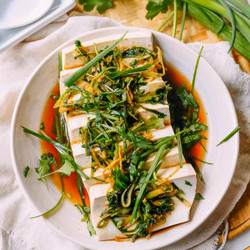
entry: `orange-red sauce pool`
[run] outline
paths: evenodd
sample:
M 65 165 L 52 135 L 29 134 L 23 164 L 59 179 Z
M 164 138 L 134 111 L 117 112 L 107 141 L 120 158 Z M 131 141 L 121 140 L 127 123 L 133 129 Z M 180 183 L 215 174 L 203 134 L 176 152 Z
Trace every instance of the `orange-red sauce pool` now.
M 172 66 L 171 65 L 167 65 L 166 79 L 173 87 L 177 87 L 181 85 L 183 85 L 189 90 L 191 90 L 191 83 L 178 71 Z M 205 156 L 205 151 L 202 145 L 206 148 L 206 139 L 201 139 L 200 143 L 196 143 L 190 150 L 190 152 L 194 157 L 198 159 L 203 160 Z M 200 108 L 199 110 L 198 117 L 201 123 L 207 125 L 206 114 L 202 103 L 200 98 L 195 90 L 194 90 L 193 94 Z M 195 159 L 195 162 L 200 169 L 203 163 Z M 206 138 L 207 136 L 207 131 L 203 131 L 205 132 L 201 132 Z
M 44 122 L 45 132 L 48 135 L 54 140 L 56 139 L 56 135 L 52 131 L 54 121 L 55 111 L 53 107 L 56 101 L 52 98 L 48 98 L 43 113 L 41 121 Z M 72 173 L 70 177 L 63 177 L 63 181 L 65 193 L 65 197 L 69 199 L 73 203 L 82 204 L 80 196 L 77 187 L 77 177 L 76 173 Z M 176 86 L 180 85 L 184 83 L 187 88 L 190 89 L 191 85 L 185 77 L 179 73 L 176 69 L 169 65 L 168 66 L 167 75 L 166 77 L 169 82 Z M 59 159 L 57 150 L 55 149 L 53 145 L 45 141 L 41 141 L 41 145 L 42 153 L 52 153 L 56 159 L 59 165 Z M 193 156 L 199 159 L 204 159 L 205 152 L 201 145 L 198 143 L 192 147 L 191 152 Z M 201 101 L 199 97 L 195 91 L 194 96 L 196 100 L 200 107 L 200 110 L 198 116 L 200 120 L 203 124 L 206 124 L 206 117 L 204 109 Z M 57 174 L 51 176 L 52 180 L 59 189 L 61 189 L 61 185 L 60 180 Z M 50 95 L 58 95 L 58 86 L 56 85 L 52 91 Z M 89 200 L 87 192 L 84 189 L 84 193 L 86 205 L 89 205 Z M 206 144 L 206 140 L 203 139 L 201 142 L 205 147 Z M 197 165 L 201 168 L 201 162 L 196 160 Z
M 82 205 L 81 197 L 80 197 L 77 186 L 77 175 L 76 173 L 72 173 L 70 177 L 66 176 L 62 178 L 64 187 L 65 197 L 69 199 L 72 203 L 76 204 L 77 203 Z M 41 121 L 44 122 L 44 132 L 54 140 L 56 139 L 56 136 L 52 131 L 54 121 L 55 111 L 53 107 L 55 103 L 55 99 L 50 97 L 46 102 Z M 59 164 L 59 156 L 57 151 L 53 145 L 45 141 L 41 140 L 41 147 L 42 153 L 49 153 L 49 152 L 53 154 L 57 161 L 58 166 Z M 61 183 L 58 175 L 54 173 L 51 177 L 55 185 L 61 190 Z M 56 85 L 53 90 L 52 89 L 51 95 L 58 95 L 58 85 Z M 89 200 L 87 192 L 86 192 L 84 188 L 84 193 L 86 205 L 89 206 Z M 55 170 L 54 165 L 51 170 Z

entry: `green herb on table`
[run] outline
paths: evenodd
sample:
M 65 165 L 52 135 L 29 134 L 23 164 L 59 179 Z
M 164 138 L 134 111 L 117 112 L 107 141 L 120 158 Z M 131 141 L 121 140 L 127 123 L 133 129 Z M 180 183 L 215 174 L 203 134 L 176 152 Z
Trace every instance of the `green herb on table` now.
M 103 14 L 106 10 L 111 8 L 113 7 L 113 3 L 112 0 L 79 0 L 79 4 L 82 5 L 83 5 L 84 10 L 90 12 L 88 11 L 92 11 L 96 6 L 97 11 L 101 14 Z
M 218 1 L 214 0 L 209 0 L 205 1 L 201 0 L 183 0 L 177 2 L 179 3 L 178 7 L 183 8 L 183 13 L 181 29 L 180 33 L 180 37 L 182 37 L 184 22 L 184 17 L 186 13 L 192 17 L 216 34 L 222 39 L 231 43 L 230 48 L 234 48 L 249 60 L 250 60 L 250 13 L 250 6 L 242 0 L 230 0 L 230 5 L 222 0 Z M 152 19 L 161 12 L 166 14 L 168 7 L 172 4 L 175 6 L 173 11 L 162 24 L 157 30 L 162 29 L 170 19 L 170 17 L 177 12 L 177 6 L 174 0 L 166 1 L 155 1 L 149 0 L 146 8 L 148 11 L 146 15 L 146 19 Z M 224 19 L 231 23 L 231 25 L 225 22 Z M 154 7 L 152 10 L 151 6 L 153 2 Z M 173 26 L 175 27 L 176 19 Z M 173 36 L 175 36 L 175 32 L 173 32 Z

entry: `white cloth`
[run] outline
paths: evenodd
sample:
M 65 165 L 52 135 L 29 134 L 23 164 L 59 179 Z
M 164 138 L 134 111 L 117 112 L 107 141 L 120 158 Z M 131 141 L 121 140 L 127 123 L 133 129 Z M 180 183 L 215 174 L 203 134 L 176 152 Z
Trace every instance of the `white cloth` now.
M 29 219 L 34 213 L 34 209 L 24 197 L 22 191 L 18 185 L 15 178 L 12 166 L 9 146 L 10 142 L 10 125 L 13 111 L 16 100 L 28 77 L 45 56 L 64 42 L 79 34 L 95 29 L 106 27 L 122 25 L 110 19 L 86 16 L 70 17 L 68 20 L 60 19 L 60 22 L 54 22 L 13 48 L 0 54 L 0 105 L 1 109 L 0 114 L 0 139 L 1 143 L 0 154 L 1 158 L 0 165 L 0 248 L 5 250 L 9 249 L 13 250 L 32 249 L 66 249 L 83 250 L 84 248 L 68 240 L 51 229 L 43 218 L 31 220 Z M 250 157 L 249 153 L 250 143 L 249 139 L 250 95 L 250 76 L 242 72 L 238 66 L 227 52 L 229 44 L 225 42 L 212 45 L 204 45 L 203 56 L 214 68 L 220 75 L 229 89 L 233 99 L 237 112 L 241 129 L 241 146 L 239 159 L 236 171 L 233 180 L 227 193 L 216 210 L 207 221 L 191 234 L 180 241 L 166 249 L 186 249 L 201 243 L 202 244 L 194 249 L 214 249 L 216 245 L 217 234 L 214 234 L 243 193 L 249 179 L 249 167 Z M 201 43 L 188 44 L 194 51 L 199 51 Z

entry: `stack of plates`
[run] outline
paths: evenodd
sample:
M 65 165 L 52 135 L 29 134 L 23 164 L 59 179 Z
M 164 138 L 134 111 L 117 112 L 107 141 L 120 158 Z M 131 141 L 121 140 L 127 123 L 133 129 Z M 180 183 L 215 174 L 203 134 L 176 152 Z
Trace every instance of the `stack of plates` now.
M 57 18 L 71 9 L 75 6 L 75 0 L 10 0 L 6 1 L 0 1 L 0 52 L 8 48 L 12 47 L 21 41 Z

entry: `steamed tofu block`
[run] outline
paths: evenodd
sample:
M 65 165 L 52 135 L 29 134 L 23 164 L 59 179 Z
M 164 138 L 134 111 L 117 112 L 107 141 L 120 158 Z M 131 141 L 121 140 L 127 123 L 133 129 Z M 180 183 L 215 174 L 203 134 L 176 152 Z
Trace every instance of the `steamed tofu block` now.
M 89 114 L 79 114 L 81 115 L 71 116 L 67 116 L 67 123 L 68 131 L 71 143 L 73 143 L 81 141 L 81 138 L 79 129 L 82 128 L 87 128 L 87 123 L 88 125 L 89 120 L 93 119 L 96 116 Z
M 88 156 L 87 157 L 85 148 L 82 147 L 82 143 L 80 141 L 79 143 L 75 143 L 71 145 L 72 151 L 75 161 L 80 167 L 81 168 L 85 169 L 86 168 L 90 168 L 91 166 L 91 156 Z
M 196 173 L 191 164 L 189 163 L 183 164 L 183 166 L 181 169 L 179 165 L 169 168 L 160 168 L 157 173 L 157 176 L 161 178 L 169 178 L 170 181 L 182 179 L 184 175 L 184 177 L 189 177 L 191 176 L 192 178 L 195 177 L 193 181 L 195 180 L 194 184 L 196 185 Z M 177 172 L 176 169 L 176 168 L 178 168 Z M 184 187 L 187 186 L 189 185 L 185 185 Z M 177 183 L 176 185 L 178 186 Z M 185 180 L 187 180 L 186 178 Z
M 77 69 L 73 69 L 62 71 L 60 73 L 60 95 L 61 95 L 65 92 L 67 88 L 64 83 L 64 79 L 65 80 L 71 75 L 75 73 L 79 68 L 75 68 Z M 79 87 L 83 87 L 87 85 L 89 85 L 89 83 L 85 81 L 84 81 L 81 79 L 80 79 L 76 81 L 75 85 L 77 85 Z
M 101 168 L 99 168 L 95 171 L 97 172 L 94 172 L 93 176 L 94 178 L 91 178 L 91 168 L 87 168 L 83 170 L 83 171 L 86 175 L 90 177 L 89 179 L 84 179 L 82 178 L 83 183 L 87 191 L 89 192 L 89 190 L 91 186 L 99 183 L 97 179 L 102 180 L 104 180 L 103 171 L 105 170 Z M 96 179 L 94 179 L 95 177 Z
M 130 31 L 132 32 L 128 32 L 124 39 L 119 43 L 117 47 L 121 48 L 143 47 L 153 51 L 153 45 L 152 36 L 151 32 L 136 32 Z M 62 64 L 63 70 L 77 67 L 82 66 L 85 64 L 83 62 L 80 58 L 76 59 L 74 53 L 75 45 L 72 45 L 62 50 Z M 92 40 L 86 41 L 81 41 L 83 46 L 88 50 L 93 51 L 94 51 L 94 43 L 95 43 L 98 50 L 101 50 L 112 44 L 120 38 L 123 34 L 118 34 L 120 35 L 115 35 L 109 36 L 99 39 Z
M 185 193 L 180 195 L 185 199 L 184 202 L 180 201 L 177 197 L 173 197 L 174 205 L 174 209 L 171 213 L 171 215 L 167 216 L 165 224 L 159 225 L 154 225 L 153 229 L 154 231 L 168 227 L 177 224 L 189 221 L 190 217 L 190 209 L 195 197 L 197 181 L 196 177 L 196 173 L 193 168 L 191 164 L 184 164 L 182 168 L 171 177 L 168 179 L 171 181 L 179 188 L 183 190 Z M 163 178 L 167 178 L 173 173 L 177 170 L 175 166 L 174 168 L 160 169 L 156 175 Z M 185 184 L 185 181 L 191 182 L 192 186 Z
M 151 131 L 151 132 L 153 136 L 152 140 L 157 140 L 163 137 L 169 136 L 173 136 L 174 134 L 174 132 L 171 126 L 169 125 L 162 129 L 155 129 Z
M 182 168 L 171 177 L 168 179 L 173 182 L 174 182 L 176 186 L 184 191 L 184 194 L 181 195 L 185 199 L 186 203 L 182 202 L 177 198 L 173 197 L 174 209 L 171 213 L 171 215 L 167 216 L 165 223 L 160 225 L 153 225 L 153 231 L 154 231 L 174 225 L 185 222 L 189 220 L 190 210 L 195 196 L 196 186 L 196 174 L 191 165 L 189 164 L 184 164 Z M 106 196 L 107 192 L 110 188 L 110 184 L 97 184 L 89 187 L 89 194 L 91 210 L 91 219 L 99 240 L 104 240 L 113 239 L 116 237 L 125 237 L 114 225 L 111 220 L 103 229 L 98 229 L 97 226 L 101 219 L 100 215 L 103 211 L 107 204 L 107 200 Z M 160 169 L 156 175 L 162 178 L 167 178 L 172 173 L 176 171 L 176 167 L 165 169 L 164 170 Z M 185 180 L 190 182 L 193 186 L 186 185 Z
M 162 162 L 161 168 L 167 168 L 175 166 L 180 164 L 178 149 L 178 146 L 176 146 L 172 148 L 170 152 L 163 157 L 161 162 Z M 145 163 L 144 167 L 147 171 L 149 169 L 157 153 L 158 152 L 153 152 L 155 153 L 152 153 Z M 183 158 L 183 163 L 185 163 L 185 159 L 183 155 L 182 160 Z
M 142 106 L 144 107 L 141 107 L 137 110 L 140 115 L 144 121 L 147 121 L 153 118 L 158 118 L 158 114 L 155 113 L 149 110 L 151 110 L 156 111 L 161 113 L 165 115 L 164 119 L 164 123 L 165 125 L 169 125 L 170 123 L 170 114 L 169 107 L 168 105 L 158 104 L 151 104 L 143 103 Z
M 106 240 L 113 239 L 116 237 L 124 237 L 124 236 L 115 226 L 111 220 L 110 220 L 104 228 L 97 228 L 98 223 L 100 222 L 101 218 L 100 216 L 103 211 L 107 205 L 107 200 L 106 196 L 108 191 L 110 187 L 110 184 L 96 184 L 98 185 L 94 185 L 89 188 L 89 195 L 91 211 L 91 220 L 97 235 L 98 240 Z
M 145 93 L 148 93 L 155 94 L 155 92 L 156 90 L 164 87 L 165 86 L 166 86 L 165 82 L 163 81 L 161 77 L 158 77 L 156 78 L 152 81 L 150 81 L 145 85 L 140 86 L 139 89 Z

